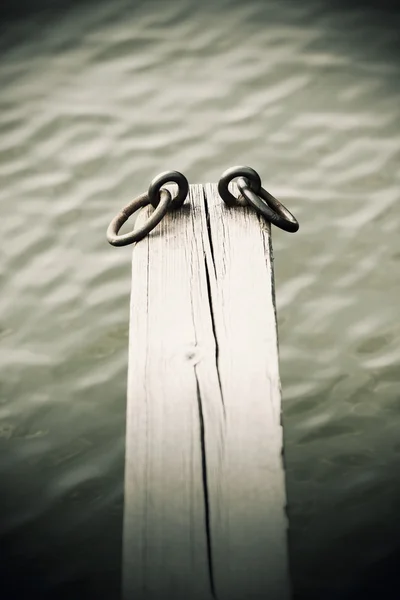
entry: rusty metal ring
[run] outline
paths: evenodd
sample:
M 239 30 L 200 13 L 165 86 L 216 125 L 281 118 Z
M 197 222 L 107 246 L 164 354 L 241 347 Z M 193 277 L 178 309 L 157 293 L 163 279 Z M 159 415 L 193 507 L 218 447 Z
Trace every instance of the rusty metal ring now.
M 144 207 L 149 205 L 150 201 L 148 193 L 144 193 L 136 198 L 124 208 L 120 212 L 111 222 L 107 230 L 107 239 L 110 244 L 114 246 L 123 246 L 137 242 L 141 240 L 157 226 L 167 212 L 172 200 L 172 196 L 168 190 L 162 189 L 160 192 L 160 199 L 158 204 L 154 211 L 149 217 L 143 225 L 135 229 L 131 232 L 122 235 L 118 235 L 119 230 L 132 214 Z
M 239 206 L 245 206 L 249 203 L 242 197 L 237 198 L 229 191 L 228 187 L 232 180 L 239 177 L 243 177 L 250 182 L 251 188 L 257 194 L 261 188 L 261 178 L 255 170 L 249 167 L 243 166 L 236 166 L 228 169 L 223 173 L 218 184 L 218 190 L 219 194 L 225 203 L 230 207 Z
M 260 214 L 267 220 L 279 228 L 292 233 L 298 231 L 299 227 L 299 223 L 289 210 L 268 192 L 263 187 L 257 194 L 252 190 L 245 178 L 242 177 L 238 179 L 237 185 L 241 194 L 246 200 Z
M 178 186 L 178 194 L 172 198 L 170 208 L 175 209 L 181 208 L 189 192 L 189 185 L 188 181 L 184 175 L 177 171 L 168 171 L 160 174 L 154 178 L 150 184 L 148 191 L 149 200 L 153 207 L 156 208 L 160 200 L 160 191 L 162 186 L 170 182 L 175 182 Z

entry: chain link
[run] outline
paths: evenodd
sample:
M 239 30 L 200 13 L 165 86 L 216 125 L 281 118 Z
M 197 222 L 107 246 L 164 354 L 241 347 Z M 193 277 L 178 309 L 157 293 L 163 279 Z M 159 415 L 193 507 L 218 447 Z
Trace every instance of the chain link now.
M 148 192 L 142 194 L 125 206 L 111 222 L 107 230 L 107 239 L 110 244 L 114 246 L 123 246 L 138 242 L 146 236 L 158 225 L 165 215 L 169 208 L 176 209 L 180 208 L 183 204 L 188 194 L 189 186 L 187 179 L 180 173 L 176 171 L 171 171 L 159 174 L 150 184 Z M 120 235 L 118 233 L 122 226 L 133 213 L 151 204 L 155 209 L 143 225 L 126 234 Z M 162 189 L 162 186 L 169 182 L 175 182 L 178 186 L 178 194 L 173 197 L 167 189 Z
M 154 178 L 150 184 L 148 191 L 150 202 L 154 208 L 156 208 L 160 199 L 160 195 L 159 195 L 161 187 L 166 184 L 172 182 L 178 184 L 178 194 L 172 198 L 170 208 L 173 209 L 177 209 L 181 208 L 189 192 L 189 183 L 185 176 L 176 171 L 168 171 L 160 174 Z
M 244 206 L 248 204 L 244 198 L 236 198 L 229 190 L 229 185 L 235 178 L 242 177 L 251 182 L 252 184 L 252 189 L 256 192 L 260 191 L 261 187 L 261 179 L 256 171 L 249 167 L 237 166 L 239 167 L 232 167 L 226 170 L 221 177 L 218 184 L 218 190 L 219 194 L 223 200 L 229 207 Z
M 289 210 L 283 205 L 266 190 L 261 187 L 261 179 L 257 172 L 251 167 L 233 167 L 224 172 L 219 182 L 218 187 L 219 192 L 223 200 L 229 207 L 236 206 L 250 205 L 262 216 L 268 221 L 278 227 L 288 232 L 296 232 L 299 228 L 299 223 Z M 229 184 L 238 177 L 237 184 L 240 194 L 239 198 L 235 198 L 228 188 Z

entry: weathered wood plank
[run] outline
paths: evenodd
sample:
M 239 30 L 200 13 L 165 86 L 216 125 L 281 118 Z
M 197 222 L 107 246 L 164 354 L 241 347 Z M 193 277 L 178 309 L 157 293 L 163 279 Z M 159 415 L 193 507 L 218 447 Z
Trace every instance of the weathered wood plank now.
M 288 599 L 290 595 L 287 558 L 284 474 L 281 459 L 280 391 L 269 230 L 250 209 L 227 209 L 220 199 L 215 186 L 190 186 L 190 203 L 178 212 L 169 214 L 150 236 L 136 245 L 133 252 L 126 451 L 123 584 L 124 600 L 160 600 L 164 598 L 206 600 Z
M 212 517 L 213 557 L 216 585 L 221 598 L 232 600 L 247 598 L 289 598 L 288 584 L 286 499 L 282 455 L 281 402 L 278 362 L 278 346 L 273 283 L 272 253 L 270 241 L 270 226 L 263 220 L 259 220 L 251 208 L 228 209 L 219 199 L 215 186 L 207 185 L 205 189 L 211 234 L 211 247 L 206 256 L 209 267 L 215 334 L 218 344 L 218 370 L 222 388 L 225 412 L 224 460 L 215 476 L 215 496 L 210 498 L 210 512 Z

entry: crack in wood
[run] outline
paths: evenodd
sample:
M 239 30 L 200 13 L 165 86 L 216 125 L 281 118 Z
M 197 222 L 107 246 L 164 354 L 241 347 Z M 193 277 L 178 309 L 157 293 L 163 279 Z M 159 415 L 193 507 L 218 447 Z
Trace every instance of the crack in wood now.
M 210 273 L 206 252 L 204 252 L 205 267 L 208 298 L 211 318 L 212 330 L 215 342 L 215 355 L 216 369 L 220 394 L 223 410 L 224 419 L 226 419 L 225 405 L 224 400 L 222 385 L 219 366 L 219 344 L 216 330 L 215 317 L 213 306 L 211 286 Z M 210 249 L 210 255 L 214 271 L 215 282 L 217 280 L 216 267 L 215 262 L 212 236 L 210 222 L 210 217 L 207 199 L 207 195 L 205 190 L 203 187 L 203 194 L 206 222 L 206 227 Z
M 202 401 L 196 367 L 194 365 L 194 371 L 196 379 L 196 389 L 198 406 L 200 429 L 200 443 L 201 451 L 202 473 L 204 499 L 205 519 L 205 526 L 207 550 L 207 560 L 210 585 L 210 590 L 213 598 L 217 599 L 215 591 L 214 575 L 212 555 L 211 525 L 210 518 L 209 493 L 208 488 L 207 467 L 204 420 Z

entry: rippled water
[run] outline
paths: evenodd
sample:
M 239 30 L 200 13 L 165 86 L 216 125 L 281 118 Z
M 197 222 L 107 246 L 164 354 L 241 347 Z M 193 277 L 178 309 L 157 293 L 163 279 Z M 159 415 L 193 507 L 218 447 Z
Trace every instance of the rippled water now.
M 35 593 L 38 598 L 117 598 L 120 575 L 125 409 L 131 250 L 110 248 L 104 237 L 109 220 L 131 197 L 145 190 L 155 174 L 168 169 L 182 170 L 191 182 L 217 181 L 223 170 L 235 164 L 249 164 L 259 171 L 266 187 L 292 210 L 302 225 L 297 235 L 273 231 L 275 256 L 289 505 L 291 558 L 294 586 L 299 598 L 326 598 L 328 591 L 357 587 L 376 563 L 399 553 L 400 525 L 397 516 L 400 488 L 397 482 L 400 459 L 400 322 L 399 317 L 400 213 L 400 66 L 397 59 L 398 17 L 384 18 L 371 9 L 335 7 L 320 1 L 220 2 L 213 6 L 189 1 L 130 3 L 117 0 L 11 21 L 2 29 L 0 63 L 0 215 L 2 226 L 0 341 L 1 362 L 0 397 L 0 529 L 4 599 Z

